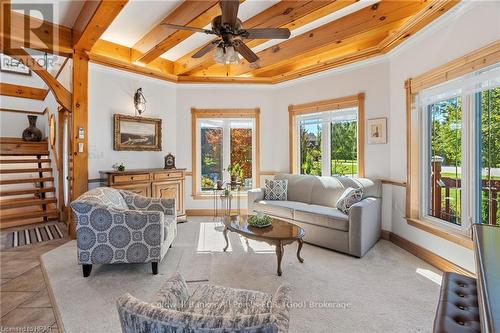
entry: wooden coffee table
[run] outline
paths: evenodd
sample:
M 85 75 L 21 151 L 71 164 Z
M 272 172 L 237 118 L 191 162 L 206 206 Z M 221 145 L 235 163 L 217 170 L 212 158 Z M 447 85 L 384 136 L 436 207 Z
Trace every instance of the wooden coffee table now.
M 281 263 L 284 251 L 284 245 L 290 244 L 296 241 L 298 242 L 297 258 L 302 264 L 304 260 L 300 255 L 303 244 L 303 238 L 305 233 L 303 229 L 293 224 L 277 218 L 273 218 L 272 225 L 267 227 L 262 228 L 252 227 L 247 224 L 247 215 L 224 217 L 223 221 L 225 226 L 223 233 L 226 241 L 224 252 L 228 249 L 229 243 L 227 234 L 228 230 L 235 232 L 247 238 L 267 243 L 276 247 L 277 263 L 278 263 L 277 272 L 278 276 L 282 276 Z

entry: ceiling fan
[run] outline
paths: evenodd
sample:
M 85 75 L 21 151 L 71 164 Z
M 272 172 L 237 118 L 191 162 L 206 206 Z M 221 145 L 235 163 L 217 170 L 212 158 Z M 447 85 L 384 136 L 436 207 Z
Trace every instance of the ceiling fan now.
M 186 30 L 213 35 L 220 37 L 206 45 L 192 55 L 192 58 L 199 58 L 216 48 L 214 56 L 215 61 L 219 63 L 228 64 L 240 63 L 240 59 L 238 53 L 250 63 L 256 62 L 259 58 L 243 41 L 245 39 L 288 39 L 290 36 L 290 30 L 285 28 L 266 28 L 244 29 L 241 20 L 237 18 L 240 0 L 221 0 L 219 3 L 222 15 L 217 16 L 211 20 L 211 30 L 207 29 L 164 23 L 160 24 L 170 28 L 181 30 Z

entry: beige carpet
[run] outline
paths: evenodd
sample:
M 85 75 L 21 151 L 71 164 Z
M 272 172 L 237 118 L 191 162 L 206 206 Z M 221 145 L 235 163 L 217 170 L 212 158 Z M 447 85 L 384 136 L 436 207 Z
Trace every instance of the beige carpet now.
M 141 299 L 148 300 L 160 286 L 165 278 L 175 271 L 180 271 L 193 289 L 202 280 L 225 286 L 259 290 L 271 293 L 283 282 L 289 282 L 293 288 L 294 307 L 291 311 L 291 332 L 431 332 L 439 290 L 440 272 L 392 243 L 382 240 L 363 258 L 359 259 L 310 245 L 305 244 L 302 252 L 305 262 L 301 265 L 296 258 L 297 244 L 286 245 L 283 261 L 283 277 L 276 276 L 276 259 L 273 249 L 266 244 L 253 241 L 247 242 L 236 234 L 230 233 L 230 247 L 226 253 L 221 252 L 225 243 L 221 232 L 222 226 L 208 218 L 197 218 L 179 226 L 179 236 L 159 267 L 160 274 L 152 276 L 150 265 L 95 265 L 89 278 L 82 278 L 81 268 L 76 262 L 76 242 L 70 242 L 41 256 L 66 332 L 121 332 L 114 300 L 127 291 Z

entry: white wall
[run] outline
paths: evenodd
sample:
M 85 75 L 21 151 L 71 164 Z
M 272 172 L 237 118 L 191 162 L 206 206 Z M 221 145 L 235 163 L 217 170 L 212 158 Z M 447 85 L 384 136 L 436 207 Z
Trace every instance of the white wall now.
M 163 166 L 163 157 L 168 152 L 176 153 L 176 93 L 175 86 L 167 82 L 94 64 L 89 64 L 89 96 L 88 115 L 89 127 L 88 131 L 89 149 L 89 179 L 99 178 L 99 170 L 110 170 L 114 163 L 123 162 L 126 168 L 154 168 Z M 163 151 L 157 152 L 141 152 L 119 151 L 113 150 L 113 114 L 123 114 L 134 115 L 133 97 L 136 90 L 142 86 L 147 103 L 147 108 L 145 116 L 162 119 L 162 145 Z

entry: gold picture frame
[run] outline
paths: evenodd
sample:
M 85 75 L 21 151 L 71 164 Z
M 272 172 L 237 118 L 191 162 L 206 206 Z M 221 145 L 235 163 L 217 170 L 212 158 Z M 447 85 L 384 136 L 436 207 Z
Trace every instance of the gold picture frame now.
M 162 121 L 161 119 L 141 117 L 118 114 L 114 114 L 114 150 L 123 151 L 162 151 L 161 141 Z

